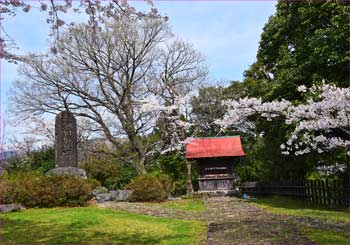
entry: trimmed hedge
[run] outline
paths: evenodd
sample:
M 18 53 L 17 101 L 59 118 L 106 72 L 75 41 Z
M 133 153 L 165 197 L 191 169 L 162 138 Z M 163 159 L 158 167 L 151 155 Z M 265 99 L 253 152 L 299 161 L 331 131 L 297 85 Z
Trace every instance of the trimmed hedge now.
M 130 201 L 162 201 L 168 198 L 173 188 L 173 186 L 170 179 L 168 175 L 162 174 L 147 174 L 134 177 L 128 185 L 127 188 L 133 191 L 133 192 L 129 198 Z
M 94 183 L 87 180 L 80 179 L 73 176 L 61 175 L 45 176 L 45 175 L 30 173 L 20 173 L 16 174 L 6 175 L 1 176 L 0 187 L 1 202 L 4 204 L 8 204 L 13 203 L 20 204 L 26 207 L 44 207 L 67 206 L 84 206 L 87 201 L 91 199 L 91 195 Z

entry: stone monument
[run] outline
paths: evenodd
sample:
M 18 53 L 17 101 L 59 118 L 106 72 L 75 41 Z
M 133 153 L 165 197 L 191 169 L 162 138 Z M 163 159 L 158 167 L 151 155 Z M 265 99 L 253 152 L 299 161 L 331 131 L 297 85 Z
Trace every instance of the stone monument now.
M 55 151 L 56 167 L 77 167 L 77 131 L 76 120 L 73 114 L 67 110 L 60 113 L 56 116 L 55 127 Z
M 69 174 L 77 176 L 82 178 L 86 178 L 86 174 L 84 170 L 79 168 L 77 162 L 78 157 L 77 146 L 77 129 L 76 120 L 74 116 L 70 111 L 66 110 L 66 111 L 61 112 L 56 116 L 55 127 L 55 168 L 47 172 L 47 174 Z

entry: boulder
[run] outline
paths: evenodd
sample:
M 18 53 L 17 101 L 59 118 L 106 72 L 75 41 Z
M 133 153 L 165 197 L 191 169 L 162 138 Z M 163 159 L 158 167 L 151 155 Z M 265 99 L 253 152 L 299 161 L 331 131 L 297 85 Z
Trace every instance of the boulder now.
M 132 190 L 116 190 L 118 191 L 113 191 L 113 200 L 116 201 L 127 201 L 129 197 L 133 192 Z
M 112 201 L 112 195 L 109 193 L 99 193 L 101 194 L 97 194 L 95 197 L 97 202 L 100 203 L 106 202 L 108 201 Z
M 72 167 L 57 167 L 55 168 L 50 170 L 45 173 L 47 175 L 73 175 L 79 178 L 86 179 L 87 179 L 87 175 L 85 171 L 86 170 L 80 169 L 82 168 Z
M 0 204 L 0 211 L 1 213 L 12 212 L 20 211 L 26 209 L 20 205 L 16 204 Z
M 116 191 L 111 191 L 107 193 L 102 193 L 95 195 L 96 201 L 99 203 L 110 201 L 127 201 L 132 192 L 131 190 L 114 190 Z

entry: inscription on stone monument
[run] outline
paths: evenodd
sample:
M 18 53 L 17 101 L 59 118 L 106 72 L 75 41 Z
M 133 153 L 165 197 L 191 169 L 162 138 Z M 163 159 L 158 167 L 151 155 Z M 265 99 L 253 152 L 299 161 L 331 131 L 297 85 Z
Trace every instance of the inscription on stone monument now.
M 63 111 L 56 116 L 55 127 L 55 149 L 56 163 L 56 167 L 77 167 L 77 131 L 76 120 L 72 113 L 68 111 Z

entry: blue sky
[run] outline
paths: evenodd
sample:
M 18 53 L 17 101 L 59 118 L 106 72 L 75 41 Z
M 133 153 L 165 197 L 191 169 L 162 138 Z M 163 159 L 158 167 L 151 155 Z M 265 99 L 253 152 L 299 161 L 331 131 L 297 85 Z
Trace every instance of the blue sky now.
M 169 22 L 174 33 L 181 38 L 193 44 L 195 48 L 203 53 L 207 59 L 210 71 L 209 76 L 211 81 L 221 81 L 242 80 L 242 74 L 255 60 L 258 45 L 263 26 L 267 21 L 269 16 L 274 15 L 276 1 L 182 1 L 154 1 L 155 5 L 160 13 L 165 14 L 169 17 Z M 17 16 L 8 18 L 2 23 L 4 28 L 17 43 L 19 48 L 18 53 L 45 51 L 48 46 L 48 41 L 49 27 L 46 23 L 46 14 L 34 9 L 28 13 L 19 12 Z M 7 101 L 7 94 L 12 82 L 18 77 L 16 65 L 10 64 L 2 60 L 1 63 L 1 83 L 2 111 L 6 113 Z M 148 7 L 144 1 L 128 1 L 138 9 L 147 9 Z M 73 14 L 69 14 L 65 19 L 71 20 L 75 20 L 79 17 Z

